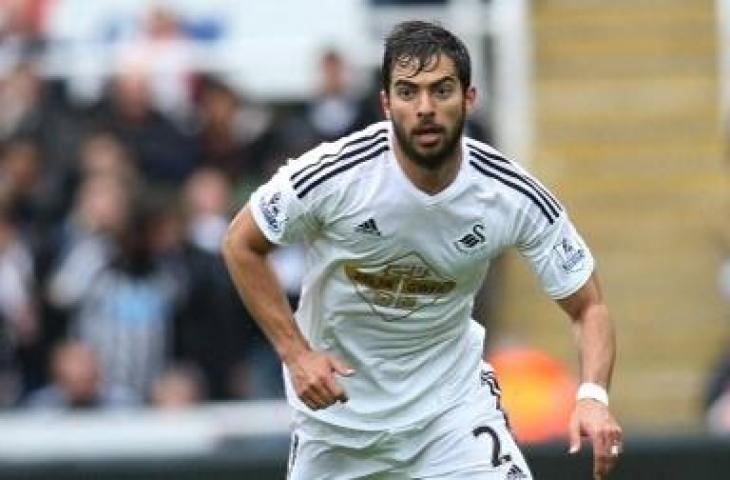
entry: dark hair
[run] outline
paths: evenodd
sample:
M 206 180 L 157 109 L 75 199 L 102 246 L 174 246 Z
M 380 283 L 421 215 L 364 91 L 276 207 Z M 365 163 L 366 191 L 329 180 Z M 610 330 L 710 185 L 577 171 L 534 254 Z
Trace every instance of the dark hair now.
M 469 53 L 462 41 L 449 31 L 436 24 L 422 21 L 406 21 L 396 25 L 385 40 L 385 47 L 381 73 L 382 86 L 387 94 L 390 85 L 392 69 L 398 63 L 413 63 L 415 68 L 413 74 L 415 75 L 427 69 L 436 68 L 434 61 L 440 53 L 453 60 L 463 90 L 466 91 L 471 82 L 471 65 Z

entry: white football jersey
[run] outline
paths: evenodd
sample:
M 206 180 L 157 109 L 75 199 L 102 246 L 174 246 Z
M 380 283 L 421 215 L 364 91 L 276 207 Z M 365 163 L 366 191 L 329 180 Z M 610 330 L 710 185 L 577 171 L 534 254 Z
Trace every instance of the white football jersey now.
M 295 408 L 319 420 L 348 428 L 372 430 L 395 429 L 429 419 L 461 400 L 477 385 L 484 331 L 471 317 L 473 299 L 492 260 L 508 247 L 515 246 L 530 263 L 548 294 L 555 299 L 566 297 L 581 287 L 591 274 L 595 262 L 557 199 L 525 170 L 483 143 L 465 137 L 462 142 L 463 155 L 458 175 L 446 189 L 432 196 L 418 189 L 407 178 L 393 155 L 391 122 L 381 122 L 332 143 L 326 143 L 289 162 L 251 196 L 250 205 L 256 223 L 268 240 L 279 245 L 303 241 L 307 247 L 306 268 L 296 322 L 313 348 L 335 354 L 357 371 L 352 377 L 338 377 L 350 400 L 313 413 L 298 399 L 285 373 L 288 400 Z

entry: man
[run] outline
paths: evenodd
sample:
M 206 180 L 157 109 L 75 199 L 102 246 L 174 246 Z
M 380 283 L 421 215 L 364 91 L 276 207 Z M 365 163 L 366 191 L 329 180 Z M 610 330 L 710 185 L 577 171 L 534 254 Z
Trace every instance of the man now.
M 499 391 L 491 367 L 482 361 L 484 330 L 470 318 L 475 293 L 492 258 L 513 245 L 530 261 L 546 290 L 572 318 L 580 346 L 583 383 L 571 422 L 571 451 L 578 451 L 581 433 L 590 436 L 594 444 L 596 478 L 604 478 L 621 451 L 621 430 L 609 411 L 607 393 L 614 357 L 614 334 L 593 268 L 593 258 L 559 203 L 540 183 L 491 147 L 462 136 L 464 122 L 475 101 L 475 89 L 470 84 L 470 59 L 462 42 L 441 27 L 423 22 L 407 22 L 397 25 L 386 40 L 383 65 L 381 101 L 388 120 L 332 143 L 323 144 L 283 167 L 267 184 L 259 188 L 233 221 L 224 246 L 226 261 L 239 291 L 284 362 L 288 399 L 296 411 L 289 470 L 291 479 L 531 479 L 531 474 L 510 434 L 499 405 Z M 266 258 L 275 245 L 303 241 L 308 245 L 307 268 L 298 313 L 292 315 Z

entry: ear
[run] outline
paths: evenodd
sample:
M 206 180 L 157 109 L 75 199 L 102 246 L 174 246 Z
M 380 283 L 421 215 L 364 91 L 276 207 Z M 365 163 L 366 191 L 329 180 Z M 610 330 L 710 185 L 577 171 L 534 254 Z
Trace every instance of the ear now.
M 472 113 L 473 110 L 476 104 L 476 96 L 477 98 L 476 89 L 474 86 L 469 86 L 465 92 L 464 96 L 465 100 L 466 108 L 467 113 Z
M 386 90 L 381 90 L 380 93 L 380 99 L 381 107 L 385 116 L 385 118 L 389 120 L 391 119 L 390 106 L 389 98 L 385 91 Z

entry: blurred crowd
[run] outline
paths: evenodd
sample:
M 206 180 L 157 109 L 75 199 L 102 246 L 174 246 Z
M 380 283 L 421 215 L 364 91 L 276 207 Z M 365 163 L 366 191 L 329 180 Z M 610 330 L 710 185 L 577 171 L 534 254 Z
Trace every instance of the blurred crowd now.
M 380 118 L 375 95 L 353 90 L 345 59 L 335 50 L 322 52 L 320 93 L 308 101 L 290 104 L 263 104 L 245 96 L 221 78 L 194 69 L 186 58 L 186 35 L 172 11 L 151 8 L 140 37 L 120 48 L 114 71 L 106 79 L 102 95 L 92 103 L 75 101 L 66 80 L 43 74 L 44 37 L 33 21 L 42 2 L 12 1 L 0 5 L 0 305 L 0 408 L 69 408 L 156 405 L 173 408 L 212 400 L 270 398 L 282 395 L 280 364 L 240 302 L 218 251 L 229 220 L 254 188 L 288 158 L 320 142 L 338 137 Z M 278 250 L 274 262 L 292 302 L 296 305 L 301 269 L 301 252 L 295 248 Z
M 87 58 L 84 63 L 105 63 L 103 87 L 97 96 L 78 95 L 78 79 L 55 74 L 47 68 L 52 46 L 44 25 L 51 0 L 4 0 L 0 6 L 0 409 L 158 406 L 174 408 L 210 401 L 275 398 L 283 395 L 281 364 L 242 304 L 228 276 L 219 249 L 230 220 L 253 190 L 284 162 L 323 141 L 334 140 L 382 118 L 378 102 L 377 71 L 354 78 L 349 63 L 337 49 L 323 49 L 318 59 L 319 89 L 310 99 L 265 104 L 193 61 L 193 43 L 211 32 L 193 27 L 160 3 L 152 3 L 140 24 L 105 52 L 114 58 Z M 292 305 L 296 306 L 303 269 L 301 246 L 279 249 L 271 258 Z M 487 131 L 472 120 L 467 125 L 469 135 L 487 140 Z M 122 37 L 112 30 L 106 40 Z

